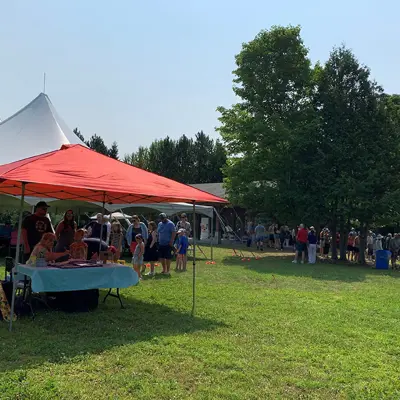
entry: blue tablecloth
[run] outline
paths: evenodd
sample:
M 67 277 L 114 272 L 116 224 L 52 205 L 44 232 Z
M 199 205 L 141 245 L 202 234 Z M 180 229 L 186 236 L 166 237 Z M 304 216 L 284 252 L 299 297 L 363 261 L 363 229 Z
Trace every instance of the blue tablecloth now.
M 28 276 L 31 280 L 32 290 L 37 293 L 44 292 L 59 292 L 79 290 L 118 288 L 126 288 L 138 284 L 139 279 L 137 274 L 132 267 L 113 264 L 109 264 L 97 267 L 79 268 L 71 268 L 35 267 L 19 264 L 16 269 L 19 276 L 24 275 Z

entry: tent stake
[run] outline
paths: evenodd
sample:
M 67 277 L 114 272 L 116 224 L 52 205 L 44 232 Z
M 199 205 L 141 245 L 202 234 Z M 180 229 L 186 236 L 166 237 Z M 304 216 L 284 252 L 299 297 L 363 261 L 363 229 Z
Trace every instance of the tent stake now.
M 192 293 L 193 291 L 192 310 L 191 315 L 193 316 L 195 315 L 196 299 L 196 213 L 195 202 L 193 202 L 193 284 Z
M 11 273 L 13 277 L 13 289 L 12 296 L 11 309 L 9 327 L 9 331 L 12 332 L 12 325 L 14 314 L 15 299 L 16 285 L 16 275 L 17 277 L 16 269 L 20 261 L 19 259 L 20 253 L 21 237 L 22 221 L 24 204 L 25 190 L 25 185 L 24 181 L 22 184 L 22 188 L 20 204 L 20 210 L 18 223 L 17 244 L 16 248 L 15 265 Z

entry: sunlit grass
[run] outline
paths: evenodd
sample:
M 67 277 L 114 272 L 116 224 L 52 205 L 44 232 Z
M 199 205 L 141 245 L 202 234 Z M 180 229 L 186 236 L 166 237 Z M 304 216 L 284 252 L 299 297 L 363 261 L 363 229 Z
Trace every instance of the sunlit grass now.
M 34 322 L 26 317 L 18 321 L 12 334 L 8 333 L 6 324 L 0 325 L 0 399 L 275 399 L 400 398 L 400 373 L 398 333 L 400 329 L 399 307 L 400 274 L 355 266 L 325 265 L 292 265 L 291 258 L 273 254 L 256 261 L 249 252 L 245 254 L 246 261 L 232 255 L 232 250 L 216 249 L 216 265 L 207 265 L 204 261 L 198 262 L 196 318 L 191 317 L 191 273 L 173 273 L 171 278 L 145 280 L 138 287 L 122 290 L 126 309 L 121 310 L 116 299 L 110 299 L 93 313 L 73 314 L 40 312 Z

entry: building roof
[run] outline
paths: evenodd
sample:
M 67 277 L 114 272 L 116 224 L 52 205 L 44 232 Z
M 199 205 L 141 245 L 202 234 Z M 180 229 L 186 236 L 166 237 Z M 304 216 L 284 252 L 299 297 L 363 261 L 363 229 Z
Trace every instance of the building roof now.
M 223 183 L 203 183 L 201 184 L 190 184 L 190 186 L 209 193 L 221 198 L 226 199 L 226 192 L 223 186 Z

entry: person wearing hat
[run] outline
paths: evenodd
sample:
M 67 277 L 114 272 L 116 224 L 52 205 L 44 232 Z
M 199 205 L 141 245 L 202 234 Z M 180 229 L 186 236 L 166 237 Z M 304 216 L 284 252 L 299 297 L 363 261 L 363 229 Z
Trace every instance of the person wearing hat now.
M 25 218 L 22 224 L 21 236 L 24 249 L 24 263 L 28 260 L 34 248 L 40 241 L 44 233 L 54 233 L 50 219 L 45 215 L 47 215 L 47 211 L 50 206 L 44 201 L 39 201 L 35 207 L 35 213 L 30 215 Z
M 159 247 L 158 248 L 160 260 L 163 269 L 162 272 L 164 274 L 170 274 L 170 267 L 172 256 L 173 246 L 176 234 L 176 231 L 174 223 L 168 219 L 166 213 L 161 213 L 159 216 L 160 221 L 157 228 L 158 234 Z
M 177 231 L 178 237 L 177 253 L 176 266 L 176 271 L 183 272 L 187 271 L 187 250 L 189 246 L 189 242 L 187 237 L 186 236 L 186 230 L 182 228 Z
M 383 236 L 380 234 L 378 234 L 374 242 L 374 253 L 376 256 L 376 251 L 383 250 L 383 247 L 382 242 Z

